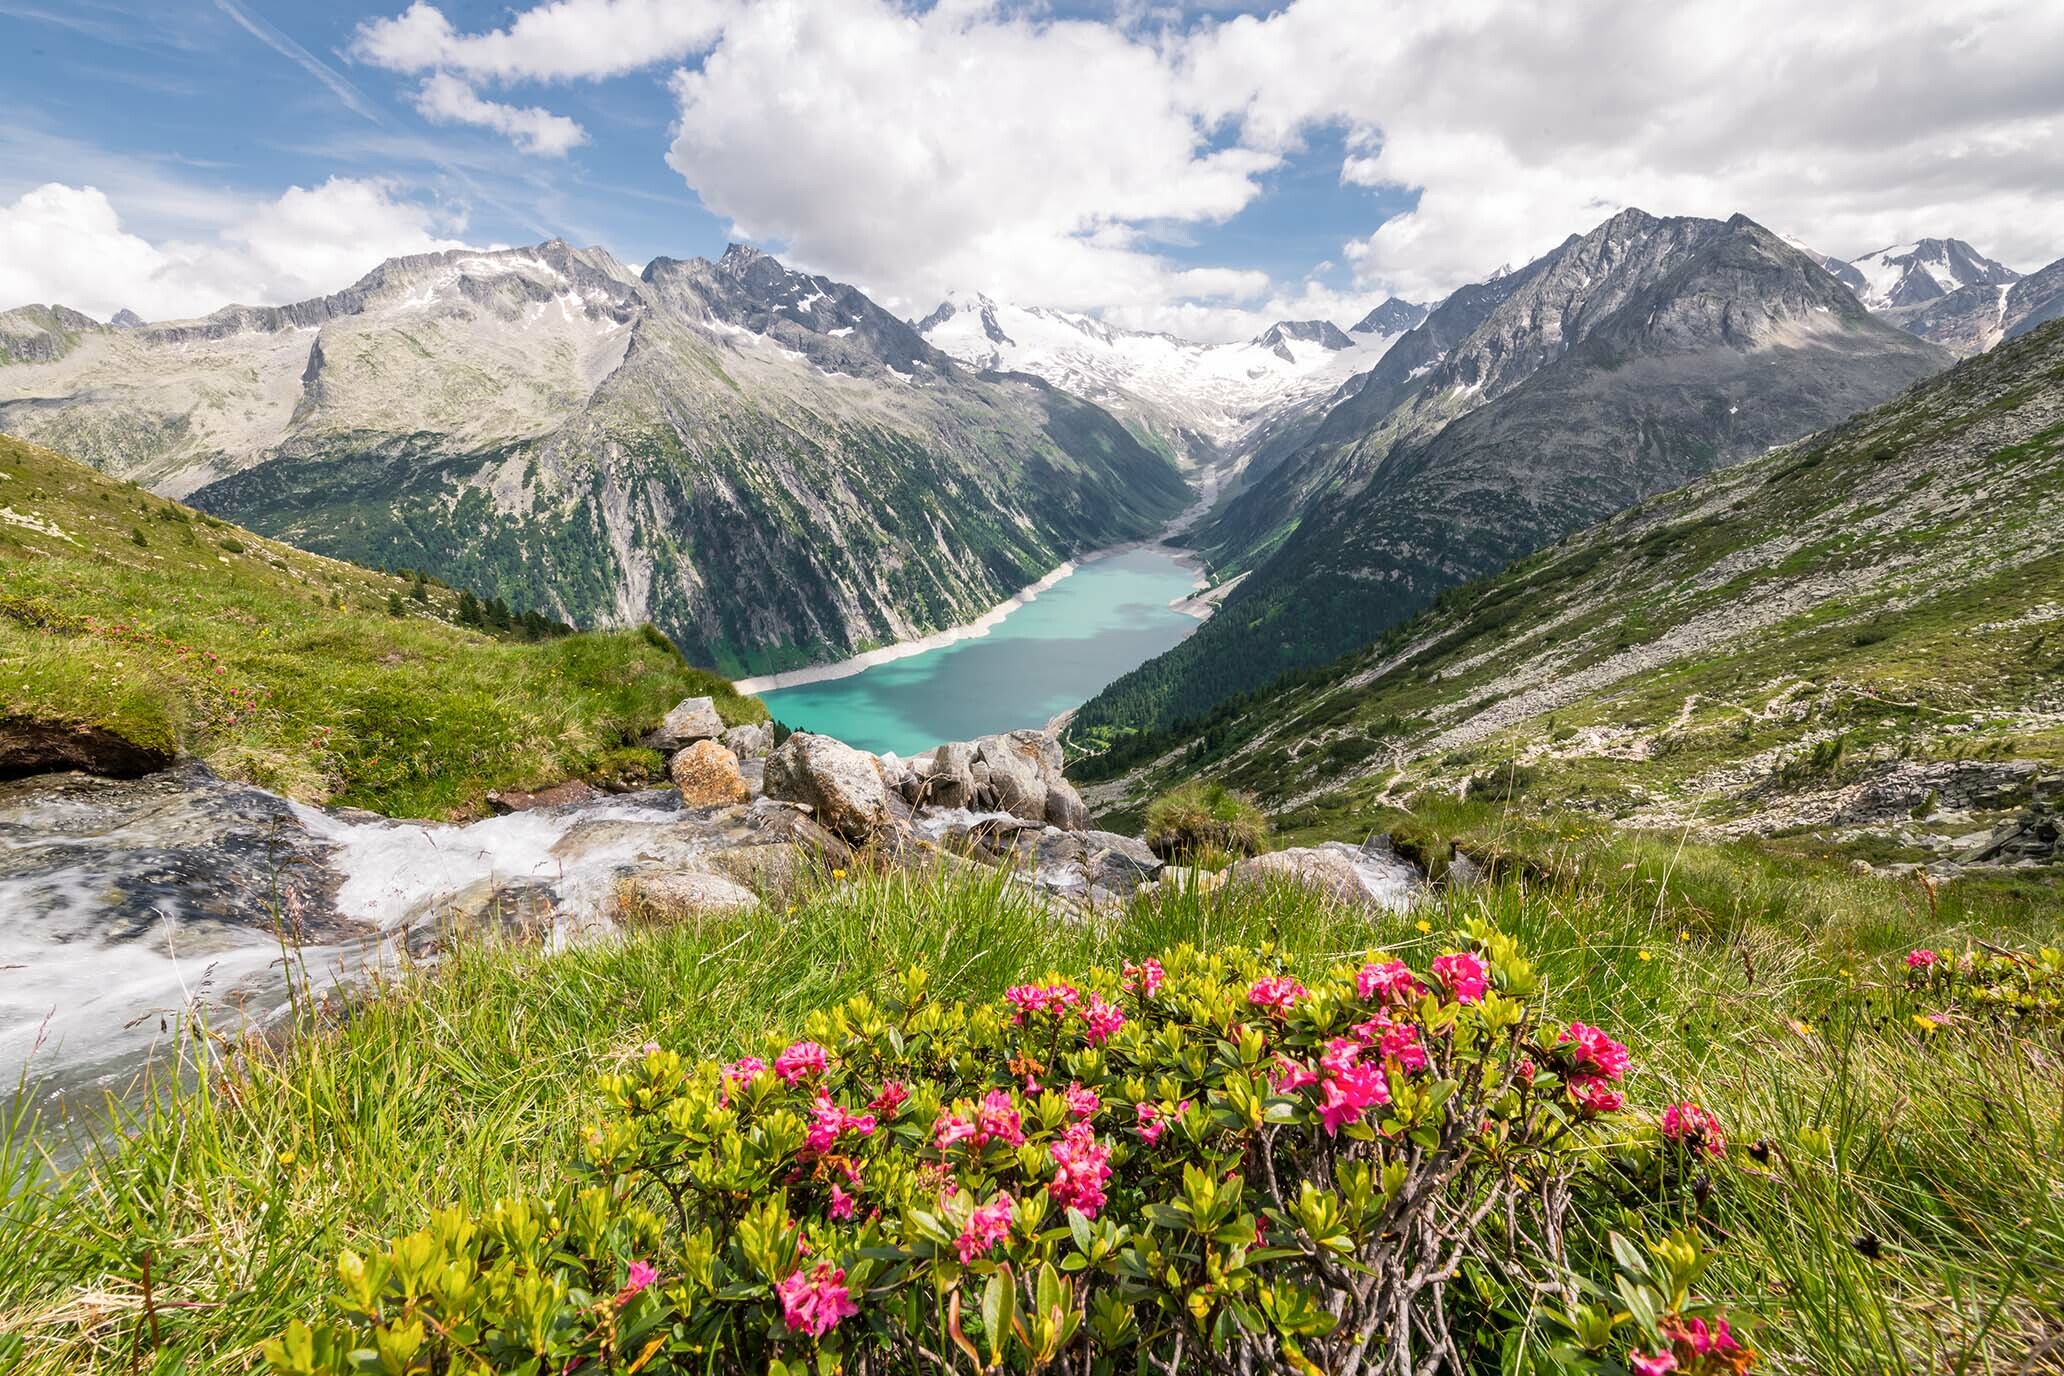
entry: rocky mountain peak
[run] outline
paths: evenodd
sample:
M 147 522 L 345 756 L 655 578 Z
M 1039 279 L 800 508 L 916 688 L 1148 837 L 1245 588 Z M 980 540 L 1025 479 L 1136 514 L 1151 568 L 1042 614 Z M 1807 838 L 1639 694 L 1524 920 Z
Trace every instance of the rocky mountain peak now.
M 1373 309 L 1351 328 L 1351 333 L 1390 336 L 1400 335 L 1418 326 L 1428 315 L 1430 307 L 1391 296 Z
M 110 319 L 108 323 L 112 328 L 121 329 L 131 329 L 141 327 L 146 323 L 137 313 L 130 309 L 124 308 L 117 311 Z
M 1295 356 L 1290 347 L 1291 342 L 1311 343 L 1332 351 L 1355 348 L 1356 342 L 1331 322 L 1320 320 L 1279 321 L 1253 341 L 1256 346 L 1266 349 L 1289 361 L 1295 362 Z

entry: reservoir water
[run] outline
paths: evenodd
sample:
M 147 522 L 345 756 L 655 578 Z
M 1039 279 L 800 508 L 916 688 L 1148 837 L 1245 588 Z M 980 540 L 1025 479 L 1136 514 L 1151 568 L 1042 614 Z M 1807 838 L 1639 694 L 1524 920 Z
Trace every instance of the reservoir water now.
M 771 714 L 792 728 L 825 734 L 872 752 L 892 752 L 907 757 L 937 744 L 1011 729 L 1042 726 L 1055 715 L 1079 705 L 1117 677 L 1184 640 L 1200 623 L 1171 605 L 1193 592 L 1196 578 L 1162 547 L 1150 546 L 1091 559 L 982 634 L 866 668 L 859 674 L 760 692 Z

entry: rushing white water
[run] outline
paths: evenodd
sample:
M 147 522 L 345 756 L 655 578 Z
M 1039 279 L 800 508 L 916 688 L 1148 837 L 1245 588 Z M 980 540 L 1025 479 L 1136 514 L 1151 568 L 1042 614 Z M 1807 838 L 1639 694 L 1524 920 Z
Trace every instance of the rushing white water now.
M 632 869 L 686 867 L 713 847 L 736 842 L 747 830 L 740 815 L 685 812 L 671 791 L 616 797 L 459 824 L 395 821 L 363 814 L 334 815 L 186 766 L 147 779 L 121 782 L 64 775 L 0 786 L 0 1084 L 10 1086 L 27 1065 L 44 1084 L 71 1088 L 124 1077 L 192 1031 L 201 1016 L 217 1034 L 266 1025 L 289 1005 L 289 974 L 319 987 L 361 972 L 449 922 L 493 925 L 515 917 L 539 924 L 553 943 L 609 926 L 617 885 Z

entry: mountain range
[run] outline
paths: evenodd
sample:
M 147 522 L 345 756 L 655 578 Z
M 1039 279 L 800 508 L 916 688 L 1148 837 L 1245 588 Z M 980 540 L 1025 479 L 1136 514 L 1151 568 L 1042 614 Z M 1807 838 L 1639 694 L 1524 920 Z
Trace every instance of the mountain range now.
M 1247 342 L 1200 344 L 1167 334 L 1124 330 L 1086 314 L 1000 303 L 982 295 L 954 294 L 916 324 L 925 339 L 973 369 L 1031 374 L 1095 403 L 1143 429 L 1152 439 L 1191 460 L 1208 463 L 1240 454 L 1286 413 L 1325 397 L 1349 379 L 1375 365 L 1387 348 L 1425 316 L 1425 308 L 1391 298 L 1346 332 L 1328 321 L 1281 321 Z
M 1418 611 L 1442 590 L 1485 575 L 1583 526 L 1705 472 L 1755 455 L 1880 402 L 1952 362 L 1949 353 L 1879 319 L 1808 255 L 1741 215 L 1725 221 L 1625 211 L 1520 269 L 1450 295 L 1350 388 L 1302 443 L 1192 533 L 1217 575 L 1246 574 L 1196 636 L 1106 688 L 1075 720 L 1089 736 L 1171 724 L 1292 670 L 1351 652 Z
M 343 293 L 281 307 L 230 307 L 195 321 L 99 325 L 63 307 L 31 307 L 0 314 L 0 427 L 269 535 L 370 566 L 412 568 L 580 624 L 656 621 L 695 660 L 736 672 L 792 667 L 966 621 L 1079 551 L 1151 534 L 1187 502 L 1187 487 L 1172 463 L 1100 408 L 1027 374 L 976 376 L 853 287 L 796 271 L 741 245 L 714 261 L 658 259 L 636 272 L 601 251 L 552 242 L 515 250 L 448 252 L 387 261 Z
M 2064 753 L 2064 605 L 2064 323 L 2049 322 L 1828 429 L 1629 507 L 1482 580 L 1455 588 L 1364 651 L 1225 703 L 1200 719 L 1078 764 L 1093 806 L 1109 818 L 1201 770 L 1258 796 L 1286 826 L 1355 835 L 1379 810 L 1461 795 L 1649 827 L 1782 837 L 1901 874 L 1942 858 L 2011 863 L 2024 810 L 2056 797 Z

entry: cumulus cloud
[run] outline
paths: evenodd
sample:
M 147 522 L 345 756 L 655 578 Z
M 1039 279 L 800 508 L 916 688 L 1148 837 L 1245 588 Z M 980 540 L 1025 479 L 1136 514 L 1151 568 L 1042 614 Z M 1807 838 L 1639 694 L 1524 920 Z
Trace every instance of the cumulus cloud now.
M 401 72 L 452 73 L 470 83 L 566 82 L 685 62 L 670 78 L 681 118 L 666 157 L 702 201 L 760 243 L 918 311 L 953 286 L 1225 337 L 1255 332 L 1277 313 L 1319 309 L 1344 324 L 1389 292 L 1424 300 L 1534 256 L 1624 207 L 1716 216 L 1738 211 L 1844 258 L 1922 235 L 1956 235 L 2023 269 L 2064 254 L 2063 5 L 2034 0 L 1941 0 L 1925 7 L 1866 0 L 1681 0 L 1665 7 L 1604 0 L 1291 0 L 1263 16 L 1127 0 L 1108 22 L 1053 19 L 1045 7 L 966 0 L 550 0 L 489 31 L 464 34 L 426 0 L 406 11 L 361 30 L 358 56 Z M 1331 247 L 1340 272 L 1277 276 L 1173 253 L 1173 239 L 1230 219 L 1268 193 L 1273 169 L 1336 143 L 1342 186 L 1378 188 L 1410 208 Z
M 436 72 L 424 82 L 415 99 L 416 109 L 432 122 L 469 124 L 489 128 L 508 135 L 523 151 L 548 156 L 562 156 L 587 141 L 587 133 L 575 120 L 535 107 L 519 107 L 487 100 L 463 79 L 447 72 Z
M 29 303 L 62 304 L 102 319 L 125 307 L 153 320 L 204 314 L 228 303 L 279 304 L 323 294 L 348 285 L 386 257 L 462 246 L 438 231 L 462 227 L 433 208 L 401 197 L 383 182 L 334 178 L 314 188 L 292 187 L 275 200 L 255 202 L 212 239 L 151 241 L 123 227 L 116 206 L 96 187 L 47 183 L 0 207 L 0 308 Z
M 877 0 L 769 0 L 734 19 L 699 69 L 680 71 L 673 82 L 682 115 L 668 160 L 709 206 L 754 239 L 780 245 L 799 259 L 913 305 L 955 283 L 1059 306 L 1121 306 L 1188 298 L 1240 298 L 1266 291 L 1267 275 L 1234 269 L 1176 268 L 1155 250 L 1153 227 L 1224 220 L 1250 203 L 1277 154 L 1237 145 L 1213 147 L 1196 115 L 1177 100 L 1165 53 L 1109 24 L 1009 19 L 979 5 L 942 5 L 920 14 Z
M 609 77 L 679 59 L 710 44 L 735 8 L 728 0 L 557 0 L 525 10 L 507 28 L 462 36 L 437 6 L 417 0 L 402 15 L 361 25 L 355 47 L 356 56 L 379 66 L 407 73 L 442 68 L 478 79 L 547 81 Z
M 1630 203 L 1661 214 L 1747 215 L 1844 258 L 1922 235 L 1956 235 L 2025 268 L 2064 254 L 2064 89 L 2055 77 L 2054 54 L 2064 42 L 2064 8 L 2018 0 L 1959 0 L 1923 7 L 1836 0 L 1802 8 L 1785 0 L 1689 0 L 1672 6 L 1631 6 L 1599 0 L 1469 0 L 1436 7 L 1356 0 L 1302 0 L 1266 18 L 1237 17 L 1186 42 L 1177 63 L 1190 100 L 1234 126 L 1254 146 L 1279 146 L 1322 124 L 1348 130 L 1344 182 L 1416 191 L 1417 205 L 1346 248 L 1362 280 L 1423 297 L 1450 289 L 1500 263 L 1525 261 Z

